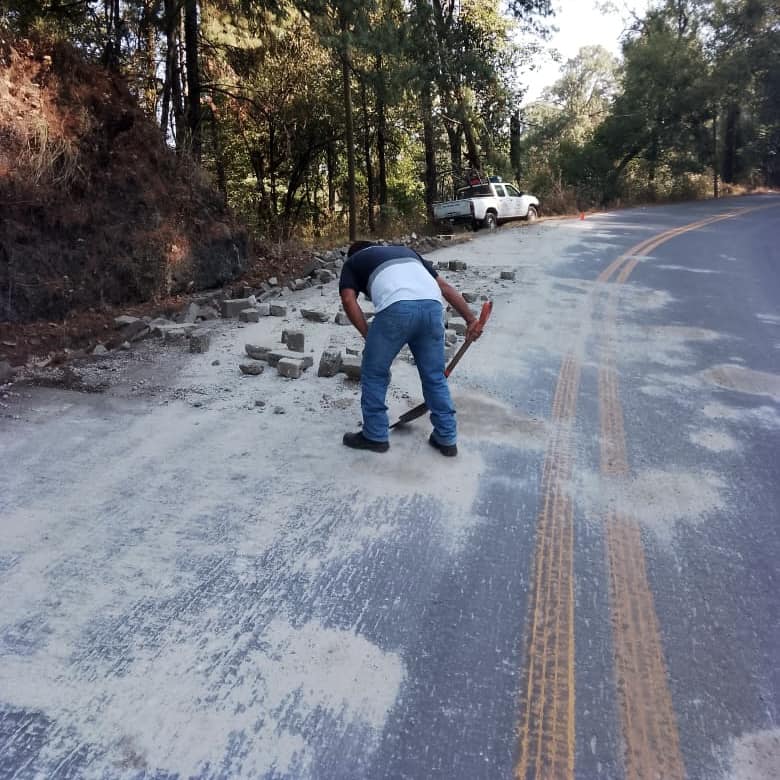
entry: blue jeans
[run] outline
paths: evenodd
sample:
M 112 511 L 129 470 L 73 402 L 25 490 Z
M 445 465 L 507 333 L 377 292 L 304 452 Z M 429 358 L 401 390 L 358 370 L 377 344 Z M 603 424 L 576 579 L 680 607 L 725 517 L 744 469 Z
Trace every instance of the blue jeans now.
M 422 385 L 423 395 L 429 410 L 435 438 L 441 445 L 455 445 L 457 436 L 455 413 L 445 374 L 443 306 L 436 300 L 398 301 L 376 314 L 370 325 L 363 354 L 361 374 L 363 433 L 367 439 L 383 442 L 388 441 L 388 421 L 386 397 L 390 376 L 390 366 L 404 345 L 408 344 L 415 360 Z

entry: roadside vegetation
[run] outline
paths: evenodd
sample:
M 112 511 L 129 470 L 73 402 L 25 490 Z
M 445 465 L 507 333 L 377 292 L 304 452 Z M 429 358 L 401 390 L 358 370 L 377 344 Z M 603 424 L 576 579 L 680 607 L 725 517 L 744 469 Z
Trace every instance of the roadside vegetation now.
M 449 199 L 471 168 L 501 176 L 538 195 L 546 215 L 646 201 L 703 197 L 780 184 L 780 21 L 774 0 L 661 0 L 626 30 L 622 61 L 593 46 L 562 65 L 560 78 L 533 105 L 522 107 L 524 73 L 534 66 L 553 19 L 549 0 L 78 0 L 7 0 L 0 11 L 0 198 L 6 219 L 0 231 L 0 320 L 59 317 L 74 307 L 138 301 L 222 282 L 265 263 L 269 274 L 291 271 L 302 248 L 335 245 L 360 235 L 395 237 L 427 225 L 435 201 Z

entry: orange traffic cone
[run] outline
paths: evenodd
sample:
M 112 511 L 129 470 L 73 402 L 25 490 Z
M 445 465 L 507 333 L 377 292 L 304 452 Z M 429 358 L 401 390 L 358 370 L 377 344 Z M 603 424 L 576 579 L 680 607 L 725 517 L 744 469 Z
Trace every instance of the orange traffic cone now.
M 584 212 L 580 212 L 579 220 L 584 220 L 585 218 L 585 214 Z

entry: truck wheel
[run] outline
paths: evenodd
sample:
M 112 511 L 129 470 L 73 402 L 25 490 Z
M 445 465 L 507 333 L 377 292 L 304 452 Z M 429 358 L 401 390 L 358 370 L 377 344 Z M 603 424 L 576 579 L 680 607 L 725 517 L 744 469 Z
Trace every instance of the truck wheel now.
M 483 227 L 488 230 L 495 230 L 497 226 L 496 214 L 492 212 L 487 212 L 482 222 Z
M 533 206 L 529 206 L 526 217 L 527 221 L 532 222 L 538 218 L 538 214 L 537 209 Z

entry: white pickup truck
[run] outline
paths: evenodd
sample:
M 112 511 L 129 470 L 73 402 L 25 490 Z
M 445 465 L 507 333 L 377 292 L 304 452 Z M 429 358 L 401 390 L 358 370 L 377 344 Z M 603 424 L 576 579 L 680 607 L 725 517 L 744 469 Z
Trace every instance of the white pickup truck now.
M 468 186 L 458 190 L 456 200 L 433 204 L 434 220 L 457 223 L 469 223 L 476 230 L 482 227 L 493 230 L 499 222 L 517 219 L 535 220 L 539 214 L 539 201 L 535 196 L 520 192 L 512 184 L 492 179 Z

